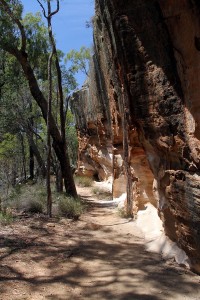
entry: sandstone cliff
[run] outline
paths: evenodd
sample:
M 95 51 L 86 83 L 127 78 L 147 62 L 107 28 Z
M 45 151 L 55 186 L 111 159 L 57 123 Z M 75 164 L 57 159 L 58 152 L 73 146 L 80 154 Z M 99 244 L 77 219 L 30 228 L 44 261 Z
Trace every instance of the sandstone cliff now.
M 82 91 L 74 96 L 75 100 L 77 123 L 79 134 L 79 173 L 96 176 L 101 180 L 108 179 L 112 174 L 113 180 L 113 196 L 116 197 L 126 191 L 128 209 L 136 213 L 138 209 L 142 209 L 146 202 L 150 202 L 158 209 L 158 213 L 163 222 L 166 234 L 184 250 L 190 258 L 192 267 L 195 271 L 200 273 L 200 121 L 200 6 L 199 1 L 191 0 L 129 0 L 125 1 L 115 0 L 96 0 L 96 13 L 94 23 L 94 40 L 95 48 L 94 59 L 88 84 Z

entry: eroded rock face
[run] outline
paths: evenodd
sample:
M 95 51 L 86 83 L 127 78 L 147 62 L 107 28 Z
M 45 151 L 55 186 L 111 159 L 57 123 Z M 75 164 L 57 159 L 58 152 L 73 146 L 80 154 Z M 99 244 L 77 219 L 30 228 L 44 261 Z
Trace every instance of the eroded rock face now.
M 109 119 L 105 110 L 105 106 L 106 104 L 100 101 L 101 94 L 101 90 L 99 86 L 99 78 L 97 78 L 98 74 L 98 69 L 92 62 L 90 69 L 90 77 L 81 90 L 73 94 L 71 101 L 72 109 L 75 115 L 76 123 L 78 134 L 79 147 L 78 156 L 78 165 L 76 173 L 78 175 L 93 177 L 98 180 L 112 180 L 113 165 L 112 161 L 112 148 L 110 130 Z M 101 99 L 104 99 L 103 95 Z
M 126 191 L 128 208 L 136 213 L 146 202 L 150 202 L 158 208 L 158 212 L 163 222 L 166 234 L 182 248 L 186 251 L 191 260 L 192 268 L 200 274 L 200 132 L 200 67 L 200 6 L 199 1 L 191 0 L 160 0 L 156 1 L 140 0 L 102 0 L 96 2 L 96 14 L 94 24 L 94 32 L 95 52 L 93 74 L 90 80 L 90 102 L 81 111 L 80 118 L 86 118 L 84 109 L 93 106 L 93 122 L 88 116 L 79 127 L 81 141 L 86 140 L 85 147 L 80 152 L 81 156 L 87 152 L 92 161 L 93 172 L 104 173 L 100 178 L 105 179 L 107 175 L 113 174 L 113 193 L 115 197 Z M 105 155 L 98 155 L 100 150 Z M 103 157 L 111 157 L 109 161 Z M 80 161 L 85 160 L 80 156 Z

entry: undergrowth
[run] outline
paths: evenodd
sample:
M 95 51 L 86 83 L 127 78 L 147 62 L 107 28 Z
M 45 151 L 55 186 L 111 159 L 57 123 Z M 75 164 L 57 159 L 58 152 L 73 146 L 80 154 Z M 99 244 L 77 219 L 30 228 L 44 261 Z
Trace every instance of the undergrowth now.
M 7 212 L 0 212 L 0 224 L 3 225 L 7 225 L 13 222 L 13 217 L 11 213 Z
M 45 182 L 39 184 L 37 183 L 32 184 L 27 183 L 16 187 L 12 189 L 8 198 L 6 201 L 4 201 L 3 211 L 19 212 L 37 214 L 35 213 L 41 214 L 46 213 L 47 194 L 45 184 Z M 63 193 L 56 193 L 53 189 L 52 194 L 52 209 L 53 215 L 58 216 L 62 216 L 73 219 L 78 219 L 82 213 L 84 209 L 84 207 L 79 198 L 75 199 Z M 10 219 L 10 215 L 5 214 L 1 214 L 0 218 L 0 222 L 8 223 Z M 87 183 L 84 181 L 85 185 Z
M 68 196 L 63 195 L 59 200 L 58 205 L 58 209 L 59 215 L 72 219 L 77 220 L 83 212 L 84 209 L 83 204 L 82 204 L 80 199 L 79 198 L 75 198 Z
M 133 217 L 129 214 L 127 212 L 125 208 L 126 207 L 122 208 L 118 208 L 118 215 L 122 218 L 131 218 Z
M 16 186 L 15 190 L 14 188 L 10 195 L 8 201 L 8 206 L 17 210 L 32 213 L 42 213 L 45 211 L 46 203 L 46 189 L 44 185 L 42 184 L 23 184 L 25 185 L 17 186 Z

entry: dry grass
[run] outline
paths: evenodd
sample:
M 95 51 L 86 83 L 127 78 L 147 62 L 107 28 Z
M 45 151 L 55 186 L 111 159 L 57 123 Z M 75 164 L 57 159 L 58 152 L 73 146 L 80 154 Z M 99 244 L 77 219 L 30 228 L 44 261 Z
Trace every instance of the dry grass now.
M 68 218 L 77 220 L 83 212 L 83 205 L 80 200 L 79 198 L 73 198 L 68 196 L 62 195 L 58 201 L 58 211 L 59 215 L 63 216 Z
M 74 178 L 75 182 L 78 186 L 85 187 L 91 187 L 93 185 L 93 181 L 91 177 L 83 176 L 75 176 Z

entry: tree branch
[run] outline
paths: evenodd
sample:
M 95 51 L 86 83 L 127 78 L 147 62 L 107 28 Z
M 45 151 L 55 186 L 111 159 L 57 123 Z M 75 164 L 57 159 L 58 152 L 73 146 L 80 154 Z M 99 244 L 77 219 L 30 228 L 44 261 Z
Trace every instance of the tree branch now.
M 46 14 L 46 13 L 45 9 L 43 5 L 40 1 L 41 0 L 37 0 L 37 1 L 41 7 L 43 12 L 44 17 L 47 19 L 48 17 Z
M 57 0 L 57 9 L 49 14 L 49 17 L 51 17 L 57 13 L 59 12 L 59 0 Z
M 52 12 L 49 10 L 48 11 L 48 15 L 47 15 L 44 7 L 40 0 L 37 0 L 37 1 L 41 7 L 43 12 L 43 14 L 46 19 L 50 18 L 57 13 L 58 13 L 59 9 L 60 9 L 59 0 L 57 0 L 57 6 L 56 10 Z M 49 6 L 49 3 L 48 4 Z

